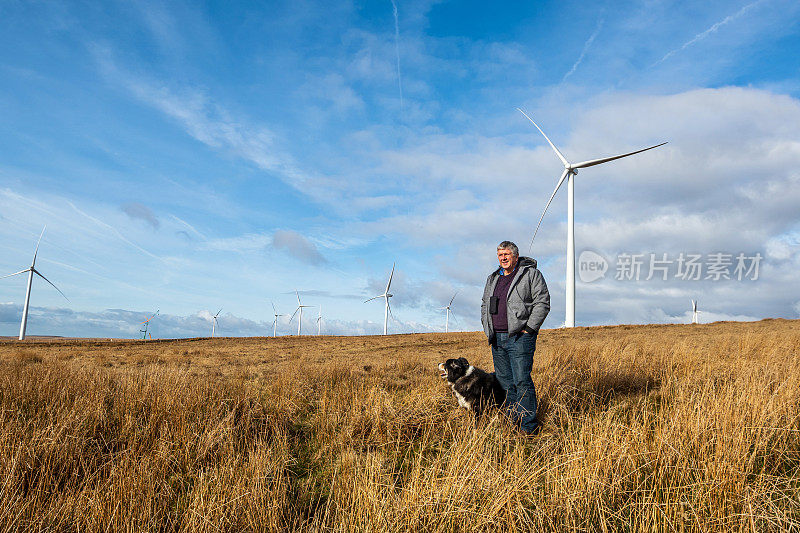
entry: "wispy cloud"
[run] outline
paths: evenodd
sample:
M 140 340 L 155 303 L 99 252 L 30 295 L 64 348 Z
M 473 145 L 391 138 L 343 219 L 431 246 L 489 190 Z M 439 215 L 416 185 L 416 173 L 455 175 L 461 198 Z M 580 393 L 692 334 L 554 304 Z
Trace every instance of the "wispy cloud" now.
M 163 259 L 159 257 L 131 241 L 127 238 L 118 230 L 112 226 L 88 214 L 77 207 L 72 202 L 67 202 L 74 211 L 100 226 L 109 230 L 121 240 L 139 251 L 152 258 L 161 261 Z
M 395 44 L 396 60 L 398 84 L 401 107 L 401 115 L 404 115 L 404 102 L 400 62 L 399 47 L 399 33 L 398 10 L 395 0 L 391 0 L 393 11 L 395 30 Z
M 186 227 L 194 234 L 199 237 L 203 240 L 207 240 L 207 237 L 202 233 L 198 231 L 195 227 L 184 220 L 174 215 L 170 214 L 169 216 L 174 220 L 178 222 Z M 191 238 L 189 234 L 184 231 L 187 237 Z
M 596 28 L 584 44 L 583 48 L 580 55 L 577 60 L 573 65 L 571 69 L 566 73 L 562 79 L 562 83 L 570 76 L 575 72 L 584 59 L 588 51 L 592 45 L 597 36 L 601 30 L 604 23 L 604 19 L 600 18 L 597 23 Z
M 273 238 L 269 235 L 261 234 L 246 234 L 240 236 L 225 238 L 212 239 L 202 245 L 202 249 L 243 253 L 261 250 L 271 244 Z
M 723 26 L 739 18 L 760 4 L 764 3 L 767 0 L 758 0 L 743 7 L 733 14 L 728 16 L 714 24 L 685 43 L 681 46 L 675 49 L 670 51 L 659 60 L 652 64 L 651 67 L 655 66 L 663 62 L 675 54 L 682 51 L 696 43 L 703 40 Z
M 119 67 L 113 60 L 111 51 L 103 46 L 97 45 L 91 47 L 94 57 L 105 76 L 131 93 L 138 99 L 163 113 L 180 124 L 191 137 L 212 148 L 229 152 L 254 164 L 263 170 L 270 172 L 291 185 L 301 190 L 308 180 L 307 174 L 300 170 L 293 157 L 278 146 L 275 133 L 265 126 L 250 124 L 246 118 L 235 117 L 222 106 L 212 101 L 200 89 L 190 88 L 172 89 L 141 76 L 137 76 Z

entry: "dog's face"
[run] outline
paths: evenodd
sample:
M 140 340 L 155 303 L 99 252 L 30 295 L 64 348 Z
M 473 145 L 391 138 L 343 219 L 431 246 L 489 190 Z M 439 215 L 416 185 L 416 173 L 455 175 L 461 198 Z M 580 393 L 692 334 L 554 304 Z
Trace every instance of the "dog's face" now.
M 466 374 L 470 366 L 466 358 L 461 357 L 457 359 L 450 359 L 438 365 L 441 377 L 451 383 L 455 383 L 458 379 Z

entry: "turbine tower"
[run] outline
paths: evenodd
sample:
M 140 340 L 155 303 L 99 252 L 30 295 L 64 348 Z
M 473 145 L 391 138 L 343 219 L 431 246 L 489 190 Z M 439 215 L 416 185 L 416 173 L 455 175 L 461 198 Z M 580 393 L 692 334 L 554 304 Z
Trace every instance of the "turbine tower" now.
M 57 290 L 65 299 L 69 300 L 60 289 L 59 289 L 35 268 L 35 263 L 37 256 L 40 243 L 44 232 L 46 228 L 46 225 L 42 231 L 38 240 L 37 243 L 31 266 L 18 272 L 4 276 L 0 279 L 13 276 L 27 272 L 28 276 L 27 286 L 19 335 L 18 340 L 24 340 L 25 338 L 26 330 L 33 276 L 35 274 L 43 279 Z
M 318 327 L 318 336 L 322 335 L 321 334 L 321 323 L 322 319 L 321 310 L 321 304 L 319 307 L 319 314 L 316 320 Z
M 698 302 L 694 300 L 691 300 L 692 306 L 692 313 L 693 311 L 692 320 L 692 324 L 698 324 L 698 314 L 699 312 L 697 308 L 697 304 Z
M 140 329 L 140 332 L 143 333 L 143 340 L 146 340 L 147 336 L 147 332 L 149 324 L 150 321 L 158 315 L 159 311 L 158 309 L 156 312 L 140 324 L 144 325 L 143 329 Z M 152 335 L 151 338 L 152 340 Z
M 222 308 L 221 307 L 217 314 L 212 317 L 212 333 L 211 337 L 214 338 L 215 334 L 215 329 L 218 324 L 218 320 L 217 320 Z
M 395 263 L 393 263 L 393 267 L 385 290 L 383 294 L 376 296 L 365 301 L 364 303 L 380 298 L 385 298 L 385 309 L 384 330 L 382 334 L 387 335 L 388 322 L 388 318 L 391 313 L 390 305 L 389 300 L 393 295 L 389 293 L 390 287 L 392 280 L 395 267 Z
M 549 206 L 561 185 L 566 178 L 568 182 L 567 244 L 566 259 L 566 312 L 565 327 L 575 327 L 575 253 L 574 230 L 574 177 L 579 169 L 590 167 L 650 150 L 667 144 L 666 142 L 628 153 L 604 158 L 589 160 L 574 164 L 569 162 L 550 140 L 539 126 L 521 109 L 517 108 L 540 132 L 544 137 L 564 166 L 564 170 L 555 188 L 542 213 L 533 236 L 530 247 L 532 249 L 534 239 L 544 216 Z
M 276 330 L 277 326 L 278 318 L 286 315 L 280 314 L 278 314 L 276 310 L 273 302 L 271 302 L 272 304 L 273 309 L 274 313 L 273 330 L 273 337 L 276 337 Z
M 297 336 L 301 335 L 301 330 L 302 318 L 303 308 L 310 307 L 314 307 L 309 305 L 302 305 L 299 295 L 299 291 L 295 290 L 298 302 L 298 306 L 292 315 L 290 322 L 290 324 L 295 315 L 299 310 L 298 331 Z
M 440 310 L 446 310 L 446 316 L 445 333 L 449 333 L 449 319 L 451 312 L 451 307 L 454 300 L 454 299 L 458 293 L 457 291 L 451 299 L 450 302 L 447 306 L 440 308 Z

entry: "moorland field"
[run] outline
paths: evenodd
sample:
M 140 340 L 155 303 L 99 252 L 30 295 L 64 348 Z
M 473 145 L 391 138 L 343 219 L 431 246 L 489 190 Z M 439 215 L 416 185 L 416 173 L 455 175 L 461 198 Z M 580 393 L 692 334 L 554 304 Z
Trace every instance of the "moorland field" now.
M 0 531 L 265 531 L 290 530 L 385 531 L 626 531 L 800 531 L 800 321 L 768 320 L 752 323 L 601 327 L 543 331 L 539 337 L 534 373 L 544 431 L 536 438 L 522 438 L 498 415 L 475 426 L 437 374 L 436 363 L 462 355 L 478 366 L 491 369 L 490 350 L 479 332 L 360 337 L 215 338 L 160 341 L 120 341 L 49 339 L 0 342 Z

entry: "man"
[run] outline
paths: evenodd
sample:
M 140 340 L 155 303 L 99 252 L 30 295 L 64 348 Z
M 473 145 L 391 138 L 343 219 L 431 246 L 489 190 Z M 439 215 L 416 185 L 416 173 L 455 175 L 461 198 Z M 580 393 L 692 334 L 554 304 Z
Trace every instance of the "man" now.
M 538 331 L 550 309 L 550 298 L 548 288 L 535 260 L 527 257 L 519 257 L 518 247 L 511 241 L 503 241 L 497 248 L 497 255 L 500 267 L 489 275 L 484 291 L 481 310 L 482 324 L 492 349 L 494 369 L 497 377 L 507 394 L 504 406 L 511 418 L 524 434 L 536 434 L 540 428 L 536 420 L 537 402 L 535 389 L 531 376 L 533 359 Z

